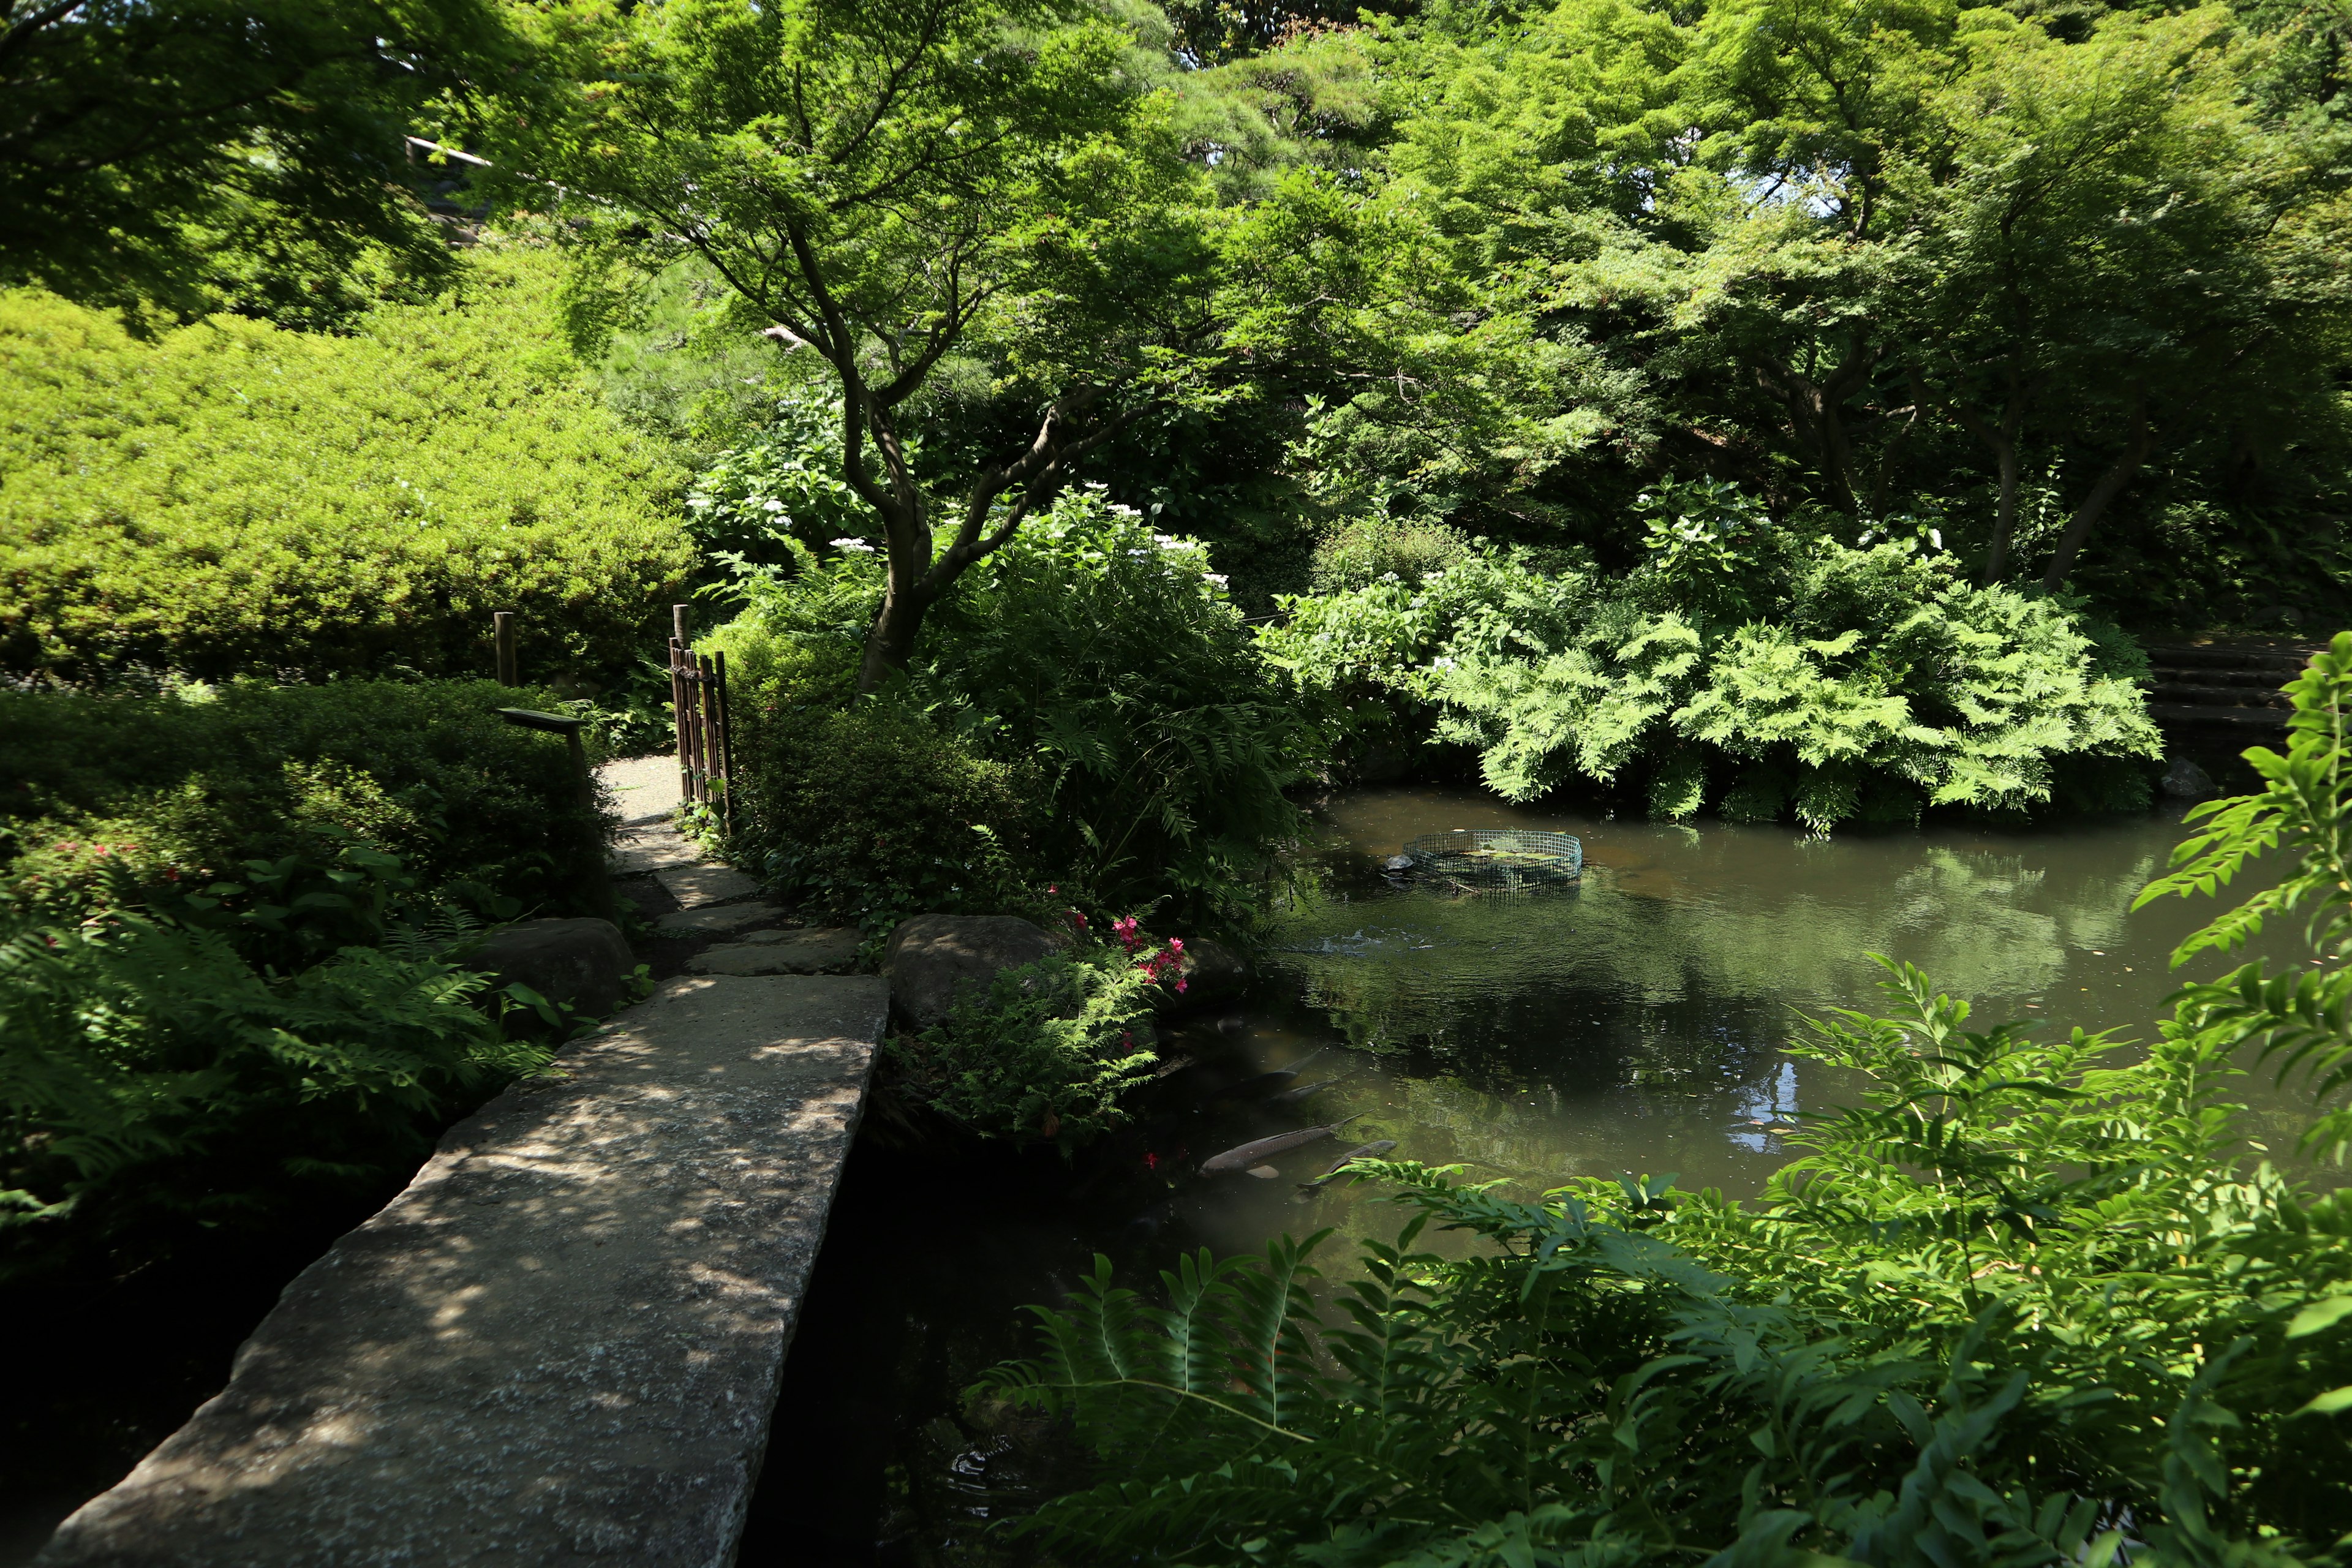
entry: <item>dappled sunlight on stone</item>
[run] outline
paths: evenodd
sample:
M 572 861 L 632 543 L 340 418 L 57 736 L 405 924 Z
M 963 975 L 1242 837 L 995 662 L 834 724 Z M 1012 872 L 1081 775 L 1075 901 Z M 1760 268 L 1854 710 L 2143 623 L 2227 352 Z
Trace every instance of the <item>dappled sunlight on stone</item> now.
M 727 1551 L 761 1450 L 781 1363 L 861 1098 L 886 1000 L 878 979 L 682 979 L 560 1058 L 560 1079 L 513 1089 L 455 1130 L 406 1192 L 298 1279 L 240 1355 L 229 1386 L 118 1487 L 69 1519 L 41 1561 L 47 1564 L 589 1561 L 705 1563 Z

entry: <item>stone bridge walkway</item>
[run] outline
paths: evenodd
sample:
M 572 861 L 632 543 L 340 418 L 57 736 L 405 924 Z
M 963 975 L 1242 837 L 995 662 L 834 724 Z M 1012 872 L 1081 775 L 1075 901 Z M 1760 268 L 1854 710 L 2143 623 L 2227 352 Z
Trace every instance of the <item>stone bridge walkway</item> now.
M 407 1190 L 297 1279 L 239 1353 L 229 1384 L 121 1483 L 69 1517 L 37 1562 L 43 1568 L 234 1568 L 415 1564 L 551 1568 L 558 1564 L 719 1565 L 730 1562 L 763 1451 L 783 1360 L 863 1100 L 888 1001 L 875 976 L 776 973 L 683 973 L 560 1056 L 555 1078 L 513 1088 L 452 1130 Z M 740 874 L 702 863 L 667 826 L 658 779 L 609 774 L 634 821 L 618 870 L 654 876 L 679 907 L 662 919 L 686 931 L 742 934 L 732 947 L 792 952 L 796 938 Z

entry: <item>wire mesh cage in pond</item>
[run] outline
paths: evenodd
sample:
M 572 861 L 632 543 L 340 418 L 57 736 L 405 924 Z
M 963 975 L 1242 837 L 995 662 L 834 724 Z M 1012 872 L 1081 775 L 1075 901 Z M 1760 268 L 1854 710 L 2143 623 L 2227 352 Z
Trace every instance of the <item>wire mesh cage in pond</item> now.
M 1580 841 L 1573 836 L 1549 831 L 1490 829 L 1433 833 L 1416 837 L 1404 847 L 1414 875 L 1452 881 L 1472 889 L 1512 891 L 1576 882 L 1583 870 Z

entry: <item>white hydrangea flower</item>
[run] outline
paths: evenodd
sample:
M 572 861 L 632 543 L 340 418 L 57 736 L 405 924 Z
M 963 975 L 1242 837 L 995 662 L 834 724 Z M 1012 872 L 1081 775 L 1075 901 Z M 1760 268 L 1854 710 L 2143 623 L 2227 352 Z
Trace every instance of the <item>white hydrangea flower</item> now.
M 1119 503 L 1113 503 L 1108 509 L 1114 515 L 1125 518 L 1135 518 L 1142 515 L 1138 509 Z
M 852 537 L 843 537 L 829 541 L 832 546 L 844 551 L 858 552 L 874 552 L 876 546 L 863 540 Z
M 1228 584 L 1228 577 L 1223 574 L 1211 573 L 1202 574 L 1207 581 L 1215 584 L 1221 588 L 1226 587 Z

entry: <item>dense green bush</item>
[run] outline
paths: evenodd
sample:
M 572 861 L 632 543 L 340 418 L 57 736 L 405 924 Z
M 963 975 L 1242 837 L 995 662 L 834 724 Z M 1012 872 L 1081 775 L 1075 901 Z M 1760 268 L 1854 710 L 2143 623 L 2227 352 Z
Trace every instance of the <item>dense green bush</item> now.
M 889 1047 L 920 1100 L 985 1137 L 1037 1138 L 1073 1150 L 1129 1118 L 1119 1100 L 1151 1079 L 1156 1061 L 1150 1022 L 1158 979 L 1116 949 L 1084 947 L 998 973 L 987 991 L 960 998 L 945 1023 Z
M 2143 760 L 2161 749 L 2137 684 L 2147 664 L 2128 640 L 2082 621 L 2063 602 L 2009 588 L 1970 586 L 1927 536 L 1850 546 L 1776 525 L 1731 487 L 1703 483 L 1661 489 L 1652 499 L 1649 561 L 1630 574 L 1603 574 L 1574 556 L 1549 556 L 1479 542 L 1411 581 L 1392 570 L 1356 589 L 1285 600 L 1288 621 L 1259 634 L 1266 654 L 1373 732 L 1400 701 L 1426 706 L 1428 733 L 1478 747 L 1486 783 L 1510 799 L 1530 799 L 1568 783 L 1643 784 L 1654 814 L 1678 819 L 1710 805 L 1731 820 L 1768 821 L 1790 813 L 1821 832 L 1842 821 L 1910 822 L 1927 804 L 2015 810 L 2047 803 L 2113 808 L 2147 801 Z
M 127 667 L 170 668 L 209 679 L 236 673 L 487 670 L 490 613 L 504 608 L 521 615 L 525 671 L 539 677 L 624 664 L 645 646 L 642 626 L 690 563 L 686 537 L 667 510 L 679 482 L 655 446 L 613 415 L 558 336 L 546 266 L 526 251 L 478 251 L 456 292 L 428 306 L 383 305 L 346 338 L 295 332 L 223 317 L 137 340 L 112 318 L 35 292 L 0 294 L 0 661 L 11 669 L 91 680 Z
M 934 831 L 910 797 L 905 814 L 875 816 L 918 859 L 877 880 L 910 889 L 935 866 L 977 864 L 937 846 L 969 821 L 994 827 L 1009 868 L 1028 882 L 1073 881 L 1104 907 L 1123 909 L 1171 899 L 1170 919 L 1211 923 L 1246 907 L 1295 816 L 1282 788 L 1301 774 L 1312 738 L 1278 677 L 1264 666 L 1198 545 L 1154 531 L 1092 489 L 1069 494 L 965 574 L 929 618 L 918 663 L 884 702 L 858 703 L 823 731 L 838 750 L 868 724 L 925 756 L 988 759 L 1024 808 L 1021 847 L 993 816 L 969 811 Z M 793 834 L 771 816 L 782 791 L 756 776 L 774 758 L 811 754 L 816 711 L 847 702 L 861 643 L 882 589 L 882 569 L 872 549 L 851 539 L 824 559 L 799 545 L 797 571 L 746 574 L 747 611 L 719 637 L 761 708 L 775 707 L 781 740 L 744 748 L 754 833 Z M 803 819 L 865 820 L 873 809 L 856 797 L 797 786 Z M 905 728 L 905 710 L 923 710 L 940 738 L 919 745 Z M 826 789 L 870 791 L 866 776 L 843 773 Z
M 1036 782 L 1024 766 L 990 760 L 901 702 L 867 700 L 849 709 L 794 708 L 781 687 L 745 681 L 737 712 L 735 755 L 741 783 L 737 801 L 736 858 L 757 867 L 785 893 L 881 931 L 908 913 L 1025 908 L 1023 871 L 1027 867 Z
M 2352 633 L 2298 680 L 2290 754 L 2248 753 L 2268 786 L 2261 796 L 2216 804 L 2147 899 L 2211 889 L 2271 847 L 2291 857 L 2284 879 L 2186 942 L 2177 957 L 2238 943 L 2269 919 L 2309 915 L 2313 965 L 2270 976 L 2259 963 L 2188 991 L 2144 1051 L 2077 1030 L 2053 1044 L 2016 1023 L 1979 1031 L 1916 969 L 1890 967 L 1888 1016 L 1842 1011 L 1814 1024 L 1796 1049 L 1860 1077 L 1861 1104 L 1805 1120 L 1798 1158 L 1753 1205 L 1675 1189 L 1671 1177 L 1584 1182 L 1523 1201 L 1412 1164 L 1359 1163 L 1418 1213 L 1395 1246 L 1368 1245 L 1360 1278 L 1322 1298 L 1304 1244 L 1276 1243 L 1262 1260 L 1185 1261 L 1160 1309 L 1111 1285 L 1108 1262 L 1071 1305 L 1045 1310 L 1046 1355 L 993 1376 L 993 1392 L 1073 1413 L 1109 1475 L 1029 1521 L 1074 1561 L 1610 1568 L 1697 1562 L 1721 1568 L 2022 1568 L 2065 1563 L 2277 1568 L 2341 1562 L 2352 1507 L 2352 1188 L 2316 1196 L 2262 1161 L 2229 1091 L 2258 1057 L 2302 1076 L 2317 1109 L 2305 1152 L 2341 1156 L 2352 1131 L 2349 939 L 2352 935 L 2352 765 L 2340 715 L 2352 701 Z M 1466 1231 L 1479 1245 L 1443 1257 L 1413 1250 L 1428 1224 Z
M 314 687 L 229 686 L 153 698 L 0 690 L 0 883 L 13 898 L 61 917 L 96 899 L 117 866 L 142 886 L 194 888 L 257 859 L 275 861 L 289 855 L 332 859 L 352 838 L 401 857 L 426 888 L 490 911 L 508 899 L 532 913 L 582 913 L 594 906 L 602 868 L 604 822 L 581 797 L 567 748 L 558 737 L 514 728 L 495 716 L 498 706 L 550 706 L 551 694 L 482 682 L 352 681 Z

